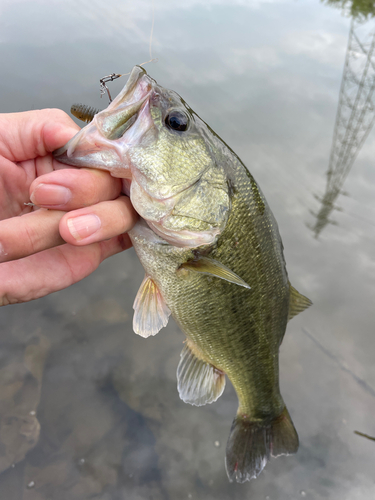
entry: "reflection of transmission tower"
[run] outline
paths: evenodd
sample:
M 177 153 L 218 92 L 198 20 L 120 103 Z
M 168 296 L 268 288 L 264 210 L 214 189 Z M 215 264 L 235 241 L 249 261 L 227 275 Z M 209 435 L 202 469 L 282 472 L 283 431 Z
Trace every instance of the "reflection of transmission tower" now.
M 328 223 L 333 223 L 328 218 L 331 211 L 336 208 L 334 202 L 342 190 L 343 184 L 357 156 L 375 121 L 375 108 L 373 100 L 375 85 L 375 29 L 373 23 L 362 23 L 352 19 L 349 35 L 349 39 L 341 86 L 335 126 L 327 176 L 327 182 L 325 194 L 322 198 L 318 198 L 322 205 L 320 211 L 315 215 L 317 219 L 315 224 L 312 228 L 316 238 Z

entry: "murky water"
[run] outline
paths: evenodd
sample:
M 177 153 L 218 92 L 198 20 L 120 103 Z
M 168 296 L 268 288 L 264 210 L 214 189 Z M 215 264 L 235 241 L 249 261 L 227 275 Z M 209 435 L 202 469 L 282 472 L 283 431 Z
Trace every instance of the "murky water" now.
M 271 461 L 258 479 L 244 485 L 228 483 L 224 467 L 225 444 L 237 405 L 236 396 L 230 384 L 217 402 L 201 409 L 184 404 L 177 395 L 175 373 L 184 337 L 172 320 L 156 337 L 145 340 L 132 333 L 132 303 L 144 274 L 132 249 L 105 262 L 96 273 L 69 289 L 31 303 L 3 308 L 0 312 L 0 498 L 10 500 L 114 500 L 237 499 L 268 500 L 311 499 L 369 500 L 375 497 L 374 464 L 375 442 L 353 433 L 357 430 L 375 436 L 375 337 L 374 333 L 375 245 L 375 143 L 373 131 L 368 137 L 342 187 L 347 193 L 334 201 L 343 211 L 333 210 L 328 217 L 338 225 L 326 224 L 317 240 L 310 228 L 317 222 L 311 212 L 319 213 L 325 185 L 350 23 L 340 12 L 316 1 L 247 1 L 220 0 L 175 2 L 156 0 L 152 53 L 160 61 L 148 65 L 147 71 L 164 86 L 176 90 L 208 124 L 236 151 L 257 179 L 279 223 L 292 285 L 312 299 L 315 305 L 290 322 L 281 350 L 281 390 L 301 439 L 299 454 Z M 1 112 L 53 107 L 69 110 L 74 101 L 104 108 L 108 100 L 99 98 L 99 78 L 113 72 L 124 73 L 149 58 L 149 41 L 152 19 L 152 1 L 141 0 L 0 1 Z M 114 95 L 123 86 L 125 78 L 110 85 Z

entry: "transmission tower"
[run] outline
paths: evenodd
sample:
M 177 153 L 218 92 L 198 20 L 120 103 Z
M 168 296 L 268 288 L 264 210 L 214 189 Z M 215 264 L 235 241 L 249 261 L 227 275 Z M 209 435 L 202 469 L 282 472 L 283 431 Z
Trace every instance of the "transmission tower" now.
M 344 68 L 340 91 L 339 100 L 327 175 L 327 183 L 324 197 L 317 197 L 321 203 L 321 207 L 318 213 L 313 214 L 316 218 L 316 222 L 312 228 L 316 238 L 328 223 L 335 223 L 328 218 L 333 209 L 339 209 L 334 203 L 339 194 L 343 194 L 342 187 L 347 176 L 375 121 L 375 107 L 373 98 L 375 87 L 375 27 L 373 21 L 363 22 L 353 19 L 351 24 Z

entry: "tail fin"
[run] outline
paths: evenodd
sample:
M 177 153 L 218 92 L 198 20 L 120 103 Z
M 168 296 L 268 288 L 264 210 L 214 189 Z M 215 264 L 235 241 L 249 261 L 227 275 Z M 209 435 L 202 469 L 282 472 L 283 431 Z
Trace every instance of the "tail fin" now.
M 265 466 L 270 457 L 276 457 L 280 455 L 289 455 L 297 452 L 299 444 L 298 436 L 288 412 L 285 407 L 283 411 L 278 417 L 271 421 L 263 422 L 253 422 L 239 415 L 234 419 L 228 441 L 226 451 L 226 468 L 229 480 L 232 482 L 235 478 L 237 482 L 242 483 L 258 476 Z

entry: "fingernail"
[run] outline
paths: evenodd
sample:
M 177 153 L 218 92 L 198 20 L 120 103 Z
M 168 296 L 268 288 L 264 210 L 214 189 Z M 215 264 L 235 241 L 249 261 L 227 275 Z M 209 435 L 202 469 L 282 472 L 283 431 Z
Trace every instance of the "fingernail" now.
M 88 237 L 95 233 L 101 226 L 101 221 L 98 215 L 90 214 L 86 215 L 68 219 L 67 224 L 69 230 L 72 236 L 78 241 Z
M 5 252 L 3 245 L 1 243 L 0 241 L 0 262 L 2 257 L 6 257 L 8 254 L 9 253 Z
M 71 191 L 67 188 L 63 186 L 52 184 L 45 184 L 43 183 L 38 185 L 32 193 L 30 197 L 31 202 L 39 206 L 56 206 L 63 205 L 69 202 L 72 197 Z

